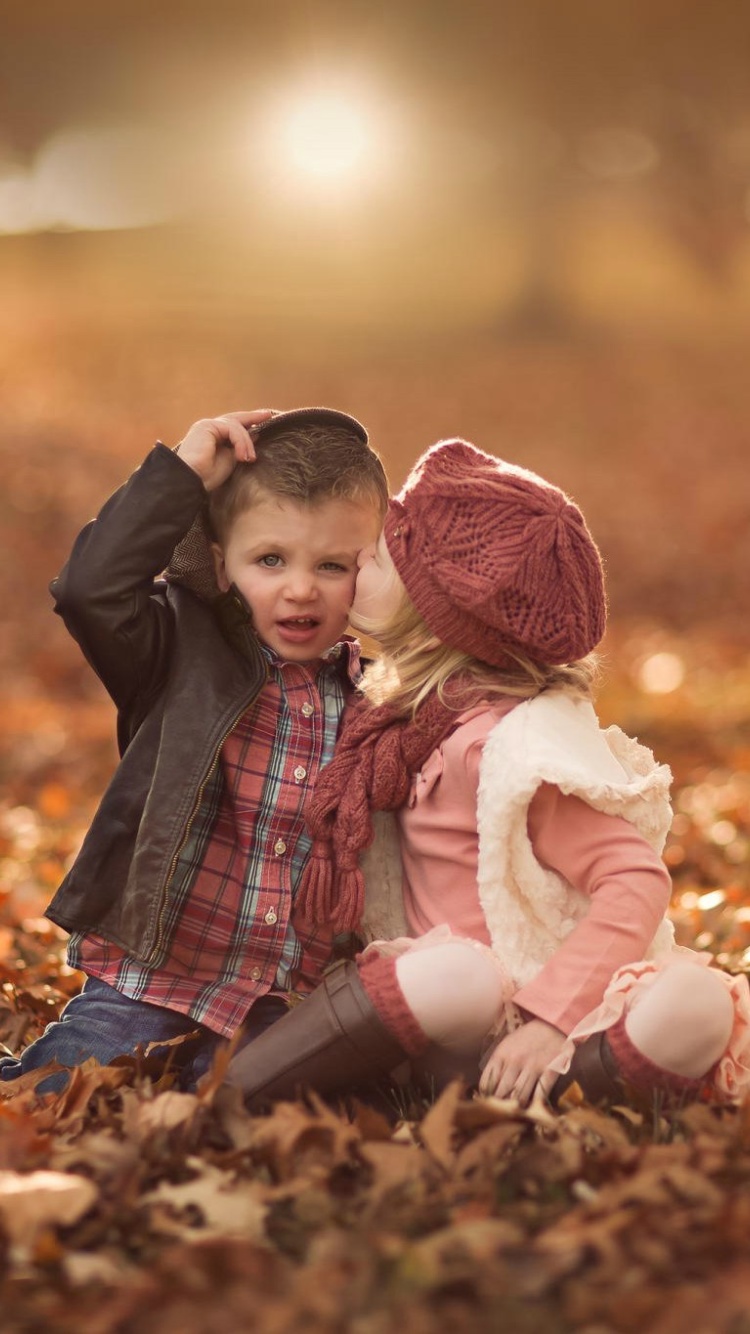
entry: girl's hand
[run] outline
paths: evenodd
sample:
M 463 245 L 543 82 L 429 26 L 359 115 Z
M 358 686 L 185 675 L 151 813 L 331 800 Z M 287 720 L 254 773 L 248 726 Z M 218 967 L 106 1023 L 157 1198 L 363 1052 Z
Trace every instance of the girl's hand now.
M 479 1093 L 491 1094 L 500 1098 L 515 1098 L 524 1106 L 530 1102 L 537 1083 L 544 1070 L 560 1051 L 566 1040 L 564 1033 L 552 1025 L 540 1019 L 532 1018 L 511 1033 L 501 1039 L 492 1051 L 483 1069 L 479 1083 Z
M 199 475 L 207 491 L 212 491 L 222 484 L 229 476 L 238 462 L 252 462 L 255 458 L 255 451 L 251 434 L 252 428 L 269 419 L 274 413 L 270 410 L 263 410 L 233 412 L 209 419 L 202 419 L 191 426 L 177 448 L 180 458 Z

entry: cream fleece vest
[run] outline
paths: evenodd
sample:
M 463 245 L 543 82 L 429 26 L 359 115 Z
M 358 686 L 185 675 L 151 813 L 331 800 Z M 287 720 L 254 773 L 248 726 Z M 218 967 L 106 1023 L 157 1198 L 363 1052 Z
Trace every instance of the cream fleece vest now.
M 630 820 L 656 851 L 661 853 L 671 821 L 669 768 L 656 763 L 650 751 L 614 726 L 602 731 L 591 703 L 566 692 L 549 692 L 515 706 L 490 733 L 481 758 L 478 803 L 478 889 L 494 950 L 518 987 L 530 982 L 589 908 L 590 898 L 536 860 L 527 832 L 528 807 L 535 792 L 544 781 L 555 784 L 566 794 L 576 795 L 598 810 Z M 367 886 L 363 934 L 367 941 L 406 935 L 397 826 L 392 813 L 378 813 L 375 818 L 375 840 L 362 861 Z M 664 919 L 647 954 L 651 957 L 670 951 L 674 938 L 673 925 Z
M 597 810 L 629 820 L 658 853 L 662 851 L 671 820 L 669 797 L 670 769 L 656 763 L 651 752 L 614 726 L 603 730 L 590 703 L 565 691 L 544 693 L 513 708 L 490 733 L 481 758 L 478 800 L 478 889 L 494 950 L 519 987 L 531 981 L 590 907 L 590 897 L 536 860 L 527 832 L 528 807 L 535 792 L 544 781 L 554 784 L 564 793 L 579 797 Z M 647 953 L 650 958 L 672 949 L 675 930 L 664 918 Z

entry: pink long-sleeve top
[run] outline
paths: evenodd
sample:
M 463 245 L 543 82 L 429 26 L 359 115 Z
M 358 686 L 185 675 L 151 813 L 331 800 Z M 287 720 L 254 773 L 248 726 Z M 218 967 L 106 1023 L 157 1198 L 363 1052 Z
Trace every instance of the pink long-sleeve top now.
M 514 999 L 520 1008 L 567 1033 L 600 1002 L 607 985 L 618 968 L 643 957 L 670 902 L 671 880 L 662 859 L 627 820 L 602 813 L 546 782 L 537 790 L 528 811 L 528 832 L 536 859 L 591 896 L 591 907 L 534 980 L 517 990 Z M 455 934 L 491 944 L 477 889 L 478 840 L 476 815 L 480 757 L 489 732 L 518 701 L 513 700 L 466 712 L 458 726 L 430 756 L 413 782 L 409 803 L 399 814 L 403 861 L 405 909 L 411 935 L 418 936 L 446 922 Z

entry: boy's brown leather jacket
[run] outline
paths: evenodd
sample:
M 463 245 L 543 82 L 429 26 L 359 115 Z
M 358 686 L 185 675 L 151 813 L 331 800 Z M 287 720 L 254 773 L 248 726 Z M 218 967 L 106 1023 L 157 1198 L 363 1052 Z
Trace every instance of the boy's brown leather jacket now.
M 205 506 L 206 493 L 198 476 L 167 448 L 158 444 L 141 466 L 78 537 L 66 566 L 51 586 L 56 609 L 116 703 L 121 761 L 101 802 L 76 861 L 49 906 L 46 914 L 67 931 L 96 930 L 146 964 L 157 961 L 161 950 L 172 869 L 222 742 L 263 686 L 268 671 L 241 595 L 230 592 L 211 605 L 180 585 L 154 580 L 169 564 L 173 551 Z

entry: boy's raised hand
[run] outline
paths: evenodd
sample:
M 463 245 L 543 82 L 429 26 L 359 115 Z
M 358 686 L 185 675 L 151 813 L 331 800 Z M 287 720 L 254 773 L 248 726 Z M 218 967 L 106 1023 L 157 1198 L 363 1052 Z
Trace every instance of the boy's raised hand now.
M 212 491 L 222 484 L 229 476 L 238 462 L 251 462 L 256 458 L 251 429 L 266 421 L 275 414 L 269 408 L 250 411 L 240 411 L 223 414 L 214 418 L 201 419 L 191 426 L 177 447 L 178 456 L 199 475 L 207 491 Z

